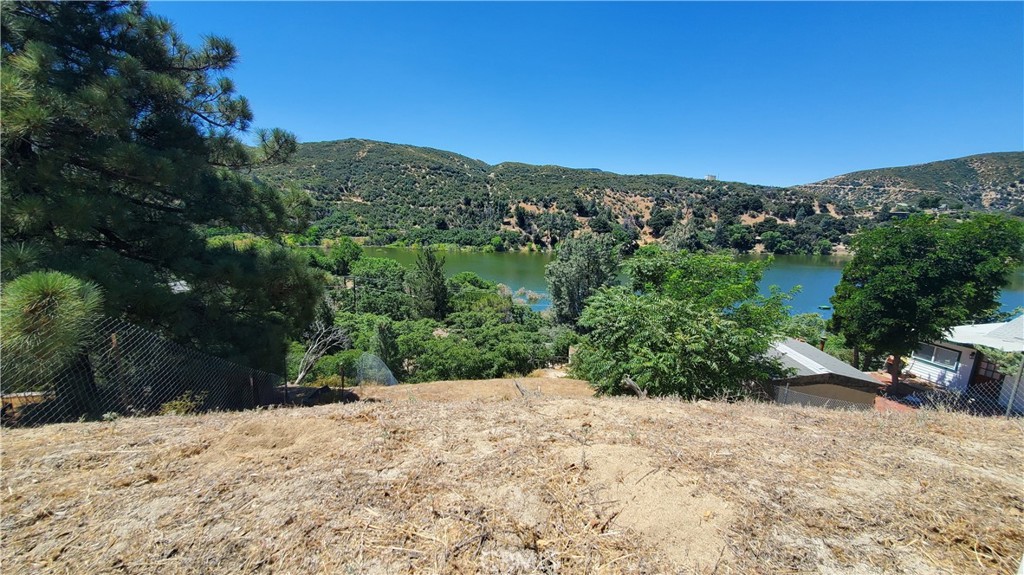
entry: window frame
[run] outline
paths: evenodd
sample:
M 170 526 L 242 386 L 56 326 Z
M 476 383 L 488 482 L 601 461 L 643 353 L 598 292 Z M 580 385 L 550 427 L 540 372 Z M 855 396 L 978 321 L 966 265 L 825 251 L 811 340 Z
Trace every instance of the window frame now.
M 922 343 L 916 351 L 912 352 L 911 357 L 916 360 L 925 362 L 932 365 L 945 369 L 955 371 L 959 370 L 961 365 L 962 351 L 932 343 Z M 936 360 L 936 350 L 940 349 L 956 354 L 955 360 L 953 364 L 944 363 Z M 919 355 L 922 350 L 926 346 L 932 348 L 930 356 Z

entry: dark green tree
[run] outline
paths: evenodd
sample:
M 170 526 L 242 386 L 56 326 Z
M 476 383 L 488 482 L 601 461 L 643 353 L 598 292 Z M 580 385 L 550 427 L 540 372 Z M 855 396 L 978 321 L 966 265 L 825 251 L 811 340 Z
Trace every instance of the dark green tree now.
M 740 224 L 734 224 L 729 226 L 727 231 L 729 238 L 729 246 L 741 252 L 745 252 L 753 249 L 756 244 L 756 239 L 751 227 Z
M 448 284 L 444 275 L 445 258 L 438 255 L 434 249 L 428 247 L 421 250 L 417 256 L 416 266 L 409 277 L 410 290 L 413 305 L 419 317 L 443 320 L 450 310 L 449 293 Z
M 666 229 L 674 223 L 675 219 L 671 211 L 660 209 L 655 209 L 652 213 L 652 217 L 648 220 L 647 225 L 651 230 L 652 235 L 656 238 L 661 237 Z
M 520 205 L 516 205 L 514 212 L 515 223 L 518 228 L 524 231 L 529 231 L 531 227 L 529 213 Z
M 394 259 L 366 257 L 355 261 L 351 267 L 354 284 L 355 309 L 360 312 L 387 316 L 396 320 L 408 319 L 412 314 L 410 295 L 405 290 L 408 270 Z
M 311 264 L 332 274 L 341 276 L 350 274 L 352 264 L 362 256 L 362 247 L 346 236 L 333 240 L 326 240 L 322 247 L 313 249 L 310 253 L 311 259 Z
M 22 245 L 32 256 L 31 269 L 53 269 L 97 283 L 106 292 L 105 313 L 119 315 L 221 356 L 262 368 L 282 371 L 288 337 L 310 322 L 320 291 L 317 275 L 309 271 L 303 258 L 276 246 L 247 249 L 208 245 L 201 232 L 208 227 L 233 228 L 272 236 L 290 225 L 289 214 L 278 192 L 243 173 L 252 166 L 283 161 L 296 149 L 294 136 L 279 130 L 255 130 L 255 149 L 245 145 L 240 135 L 249 133 L 253 116 L 246 98 L 237 95 L 226 73 L 238 58 L 234 47 L 223 38 L 209 37 L 198 50 L 185 44 L 167 20 L 150 14 L 145 4 L 130 2 L 4 2 L 0 8 L 2 31 L 2 203 L 2 243 Z
M 401 362 L 401 354 L 398 343 L 398 335 L 395 330 L 395 325 L 390 319 L 382 318 L 375 324 L 370 351 L 378 357 L 391 371 L 396 378 L 401 378 L 403 372 Z
M 582 312 L 585 304 L 585 300 L 602 287 L 610 285 L 615 281 L 620 259 L 617 248 L 612 238 L 584 235 L 579 237 L 567 239 L 559 245 L 556 258 L 546 266 L 545 275 L 548 285 L 555 319 L 557 323 L 574 325 Z
M 975 320 L 986 320 L 998 309 L 1000 289 L 1008 283 L 1009 273 L 1021 263 L 1024 240 L 1024 222 L 1000 215 L 977 215 L 966 223 L 919 214 L 860 234 L 853 243 L 854 257 L 846 266 L 831 302 L 835 307 L 830 330 L 844 335 L 848 346 L 855 350 L 855 364 L 860 351 L 869 355 L 892 354 L 895 358 L 891 372 L 897 378 L 901 357 L 911 353 L 922 343 L 941 339 L 949 328 Z
M 605 213 L 601 213 L 590 220 L 589 225 L 592 232 L 599 234 L 604 234 L 612 232 L 612 223 L 609 218 Z

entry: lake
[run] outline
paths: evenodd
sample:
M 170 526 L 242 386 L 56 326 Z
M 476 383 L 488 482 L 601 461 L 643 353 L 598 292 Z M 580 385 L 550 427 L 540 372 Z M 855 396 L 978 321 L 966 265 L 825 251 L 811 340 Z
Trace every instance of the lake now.
M 766 294 L 769 286 L 776 285 L 785 291 L 801 285 L 801 291 L 789 302 L 793 313 L 819 312 L 826 318 L 831 316 L 831 310 L 820 310 L 818 306 L 828 305 L 835 286 L 840 281 L 842 268 L 849 256 L 776 255 L 772 266 L 766 273 L 761 283 L 761 291 Z M 471 271 L 488 280 L 507 285 L 514 291 L 524 288 L 542 295 L 543 299 L 532 306 L 538 310 L 546 309 L 550 304 L 547 298 L 547 287 L 544 277 L 544 267 L 554 257 L 549 253 L 525 253 L 521 252 L 489 253 L 470 251 L 442 252 L 446 259 L 446 274 L 451 275 L 465 271 Z M 1007 311 L 1024 304 L 1024 269 L 1019 269 L 1011 278 L 1010 286 L 1004 289 L 1001 296 L 1002 310 Z M 411 268 L 415 263 L 418 251 L 405 248 L 364 247 L 365 256 L 391 258 Z M 740 258 L 749 261 L 763 256 L 745 255 Z

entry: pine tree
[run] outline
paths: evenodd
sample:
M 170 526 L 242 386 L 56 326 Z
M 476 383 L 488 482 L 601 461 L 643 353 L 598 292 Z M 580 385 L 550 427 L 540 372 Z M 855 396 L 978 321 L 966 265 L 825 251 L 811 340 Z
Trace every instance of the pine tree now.
M 449 301 L 450 295 L 444 273 L 445 258 L 439 255 L 431 248 L 424 248 L 417 256 L 415 271 L 410 275 L 410 285 L 413 302 L 419 317 L 442 320 L 447 316 L 450 306 Z
M 244 171 L 257 164 L 283 161 L 296 149 L 294 136 L 280 130 L 255 130 L 256 148 L 246 147 L 240 137 L 251 130 L 253 116 L 247 99 L 236 94 L 227 72 L 238 57 L 229 41 L 211 36 L 198 50 L 185 44 L 167 20 L 150 14 L 145 4 L 132 2 L 4 2 L 0 7 L 2 30 L 2 239 L 5 246 L 18 246 L 20 272 L 50 268 L 98 284 L 106 294 L 104 311 L 153 328 L 227 358 L 268 369 L 283 369 L 286 335 L 296 333 L 311 320 L 321 289 L 303 260 L 272 244 L 258 248 L 210 247 L 200 232 L 210 226 L 227 226 L 271 236 L 288 224 L 289 216 L 277 191 L 255 181 Z

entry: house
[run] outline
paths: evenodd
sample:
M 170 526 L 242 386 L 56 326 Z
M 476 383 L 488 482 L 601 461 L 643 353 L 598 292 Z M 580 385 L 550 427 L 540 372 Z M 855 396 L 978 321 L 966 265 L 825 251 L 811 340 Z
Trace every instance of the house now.
M 764 391 L 779 403 L 844 407 L 859 409 L 872 409 L 881 383 L 846 363 L 807 343 L 792 338 L 788 338 L 775 344 L 769 354 L 779 359 L 783 366 L 791 370 L 791 376 L 769 382 L 764 387 Z
M 985 346 L 1008 352 L 1024 352 L 1024 314 L 1008 322 L 955 326 L 944 340 L 921 345 L 910 357 L 905 371 L 945 389 L 963 394 L 1010 412 L 1024 413 L 1024 383 L 1020 382 L 1021 369 L 1015 375 L 1001 373 L 997 364 L 976 347 Z

